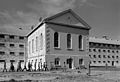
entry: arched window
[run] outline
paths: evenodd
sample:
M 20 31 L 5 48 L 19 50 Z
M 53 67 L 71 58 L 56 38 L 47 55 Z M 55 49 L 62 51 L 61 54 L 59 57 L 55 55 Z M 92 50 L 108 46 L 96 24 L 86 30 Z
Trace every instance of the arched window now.
M 83 44 L 82 35 L 79 35 L 79 49 L 82 50 L 83 48 Z
M 73 47 L 71 46 L 72 44 L 71 34 L 67 34 L 67 48 L 70 49 Z
M 44 48 L 43 47 L 43 36 L 41 32 L 40 37 L 40 49 Z
M 55 32 L 54 35 L 54 47 L 59 47 L 59 36 L 58 32 Z
M 55 58 L 55 62 L 54 60 L 55 65 L 60 65 L 60 58 Z
M 34 53 L 34 39 L 32 39 L 32 53 Z
M 38 37 L 36 37 L 36 52 L 38 49 Z

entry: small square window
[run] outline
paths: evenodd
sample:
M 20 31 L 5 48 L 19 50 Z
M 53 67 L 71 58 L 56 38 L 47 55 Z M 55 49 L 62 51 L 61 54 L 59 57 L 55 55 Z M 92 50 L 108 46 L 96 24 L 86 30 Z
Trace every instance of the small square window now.
M 9 36 L 10 39 L 14 39 L 14 36 L 12 35 Z
M 0 47 L 5 47 L 5 44 L 4 43 L 0 43 Z
M 20 48 L 24 48 L 24 45 L 22 44 L 19 45 Z
M 14 44 L 10 44 L 10 47 L 14 47 L 15 45 Z
M 25 38 L 21 36 L 18 38 L 22 40 Z
M 21 56 L 24 56 L 24 52 L 19 52 L 20 57 Z
M 10 52 L 10 55 L 15 55 L 15 52 Z
M 5 35 L 1 34 L 0 33 L 0 38 L 5 38 Z
M 5 55 L 5 52 L 4 51 L 0 51 L 0 55 Z

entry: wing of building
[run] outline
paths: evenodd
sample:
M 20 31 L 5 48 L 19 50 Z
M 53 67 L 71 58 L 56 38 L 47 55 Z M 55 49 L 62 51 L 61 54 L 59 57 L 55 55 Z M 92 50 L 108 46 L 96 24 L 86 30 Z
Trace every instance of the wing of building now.
M 87 55 L 89 51 L 89 31 L 91 27 L 81 18 L 70 9 L 69 9 L 50 17 L 48 17 L 44 19 L 29 33 L 27 37 L 28 37 L 28 61 L 30 62 L 32 61 L 34 65 L 35 60 L 38 63 L 42 63 L 46 62 L 48 66 L 49 69 L 53 63 L 54 66 L 58 66 L 63 67 L 64 65 L 68 66 L 66 67 L 72 69 L 79 67 L 81 65 L 85 65 L 83 66 L 88 67 L 89 59 L 88 55 Z
M 114 40 L 106 38 L 107 37 L 102 38 L 90 37 L 89 40 L 89 48 L 90 46 L 89 52 L 89 56 L 91 60 L 91 66 L 107 66 L 105 65 L 115 67 L 117 66 L 120 66 L 120 60 L 119 62 L 120 52 L 120 41 L 118 40 Z

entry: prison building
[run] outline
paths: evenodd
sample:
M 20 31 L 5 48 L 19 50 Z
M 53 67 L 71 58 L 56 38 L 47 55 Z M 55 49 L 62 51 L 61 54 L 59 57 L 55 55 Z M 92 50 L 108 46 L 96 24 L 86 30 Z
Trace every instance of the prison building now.
M 2 70 L 4 67 L 4 62 L 6 62 L 7 69 L 11 68 L 10 67 L 10 62 L 13 62 L 13 64 L 15 67 L 16 68 L 19 61 L 23 62 L 22 63 L 23 66 L 24 64 L 24 62 L 27 55 L 26 56 L 27 52 L 27 43 L 26 45 L 27 41 L 27 37 L 24 35 L 28 33 L 27 31 L 25 34 L 25 31 L 18 29 L 16 31 L 15 27 L 14 29 L 8 28 L 10 29 L 0 30 L 3 32 L 0 32 L 0 69 Z
M 120 66 L 120 41 L 118 40 L 114 40 L 104 37 L 100 38 L 94 37 L 90 37 L 89 40 L 89 55 L 91 62 L 91 66 L 107 66 L 105 65 L 110 66 L 117 66 L 115 67 Z
M 37 25 L 34 28 L 28 35 L 28 60 L 26 61 L 30 61 L 33 65 L 37 60 L 37 67 L 39 62 L 42 62 L 43 65 L 45 61 L 46 62 L 49 69 L 50 69 L 51 65 L 63 67 L 64 65 L 65 64 L 67 68 L 73 69 L 78 67 L 81 65 L 83 65 L 87 67 L 89 62 L 89 56 L 87 55 L 89 52 L 89 34 L 90 26 L 82 19 L 75 13 L 70 9 L 66 10 L 50 17 L 48 17 L 44 19 Z

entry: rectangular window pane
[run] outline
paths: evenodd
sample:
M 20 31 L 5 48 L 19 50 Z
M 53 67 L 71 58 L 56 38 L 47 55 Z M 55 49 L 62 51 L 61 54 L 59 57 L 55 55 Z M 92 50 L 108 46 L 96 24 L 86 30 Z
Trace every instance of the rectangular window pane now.
M 34 53 L 34 39 L 32 39 L 32 53 Z

